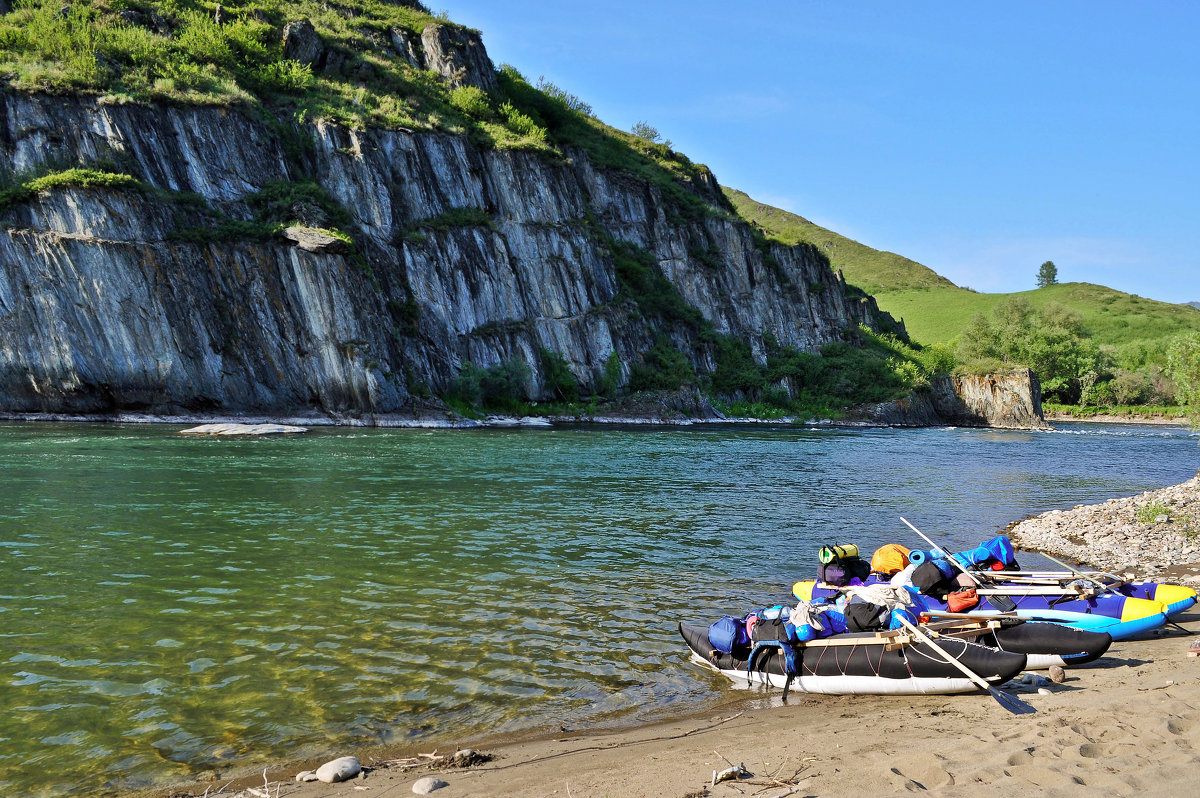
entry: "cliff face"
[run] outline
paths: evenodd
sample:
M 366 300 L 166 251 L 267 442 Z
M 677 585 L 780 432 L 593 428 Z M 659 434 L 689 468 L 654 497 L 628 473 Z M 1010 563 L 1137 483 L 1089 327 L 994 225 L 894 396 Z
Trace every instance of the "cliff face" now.
M 960 426 L 983 426 L 1007 428 L 1048 429 L 1042 413 L 1040 383 L 1035 373 L 1029 369 L 1011 374 L 997 375 L 938 377 L 933 379 L 927 391 L 918 392 L 899 400 L 858 408 L 858 416 L 874 422 L 898 426 L 931 426 L 945 424 Z
M 805 351 L 818 348 L 860 322 L 876 327 L 882 317 L 872 299 L 848 299 L 842 283 L 815 252 L 804 247 L 758 247 L 748 226 L 719 213 L 681 219 L 654 187 L 621 173 L 598 170 L 580 150 L 559 161 L 534 153 L 477 148 L 464 136 L 307 125 L 299 157 L 267 123 L 224 109 L 101 104 L 93 98 L 0 94 L 0 162 L 16 174 L 65 165 L 111 162 L 156 190 L 58 188 L 4 211 L 0 250 L 0 410 L 20 412 L 193 411 L 230 412 L 318 412 L 340 415 L 411 412 L 419 395 L 445 390 L 466 359 L 484 367 L 518 356 L 531 365 L 530 396 L 544 392 L 538 350 L 561 353 L 585 391 L 594 385 L 614 351 L 625 375 L 657 333 L 620 292 L 610 243 L 627 242 L 647 251 L 677 290 L 718 331 L 749 341 L 755 357 L 763 357 L 765 335 Z M 285 240 L 228 237 L 199 244 L 178 239 L 200 208 L 247 220 L 247 197 L 271 182 L 315 179 L 350 213 L 358 255 L 335 247 L 310 251 Z M 676 323 L 662 329 L 700 372 L 712 370 L 712 351 L 695 330 Z M 473 224 L 419 227 L 455 209 L 475 209 Z M 718 197 L 715 184 L 695 189 Z

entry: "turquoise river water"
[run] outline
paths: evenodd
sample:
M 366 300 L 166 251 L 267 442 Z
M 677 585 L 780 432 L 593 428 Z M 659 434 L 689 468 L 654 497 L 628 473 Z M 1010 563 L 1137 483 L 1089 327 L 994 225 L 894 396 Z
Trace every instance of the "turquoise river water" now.
M 1196 437 L 1181 428 L 1065 424 L 1059 432 L 726 427 L 515 430 L 321 430 L 286 438 L 192 439 L 170 426 L 0 424 L 0 795 L 111 792 L 186 779 L 197 773 L 382 743 L 424 745 L 495 734 L 632 724 L 702 709 L 728 687 L 689 662 L 674 625 L 787 600 L 792 581 L 814 576 L 816 547 L 825 542 L 918 544 L 899 516 L 952 544 L 972 544 L 1025 515 L 1181 482 L 1195 475 L 1200 458 Z

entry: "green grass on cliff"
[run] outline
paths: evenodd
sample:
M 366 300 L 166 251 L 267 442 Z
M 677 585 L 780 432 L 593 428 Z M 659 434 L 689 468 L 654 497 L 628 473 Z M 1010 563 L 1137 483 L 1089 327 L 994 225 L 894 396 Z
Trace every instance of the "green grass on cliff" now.
M 760 229 L 767 235 L 785 244 L 810 243 L 827 255 L 834 269 L 840 269 L 848 282 L 873 295 L 883 292 L 940 288 L 957 288 L 953 283 L 923 265 L 894 253 L 876 250 L 821 227 L 800 216 L 756 201 L 740 191 L 723 186 L 723 191 L 741 217 Z
M 665 146 L 609 127 L 593 117 L 589 106 L 552 84 L 532 85 L 511 66 L 498 70 L 499 92 L 489 95 L 474 87 L 451 88 L 437 73 L 411 67 L 393 49 L 390 32 L 397 28 L 419 35 L 429 24 L 460 27 L 411 0 L 256 0 L 215 3 L 204 0 L 106 0 L 69 4 L 56 0 L 18 0 L 15 10 L 0 18 L 0 71 L 9 86 L 20 91 L 93 94 L 108 103 L 151 102 L 237 107 L 262 115 L 284 135 L 294 125 L 323 119 L 346 126 L 435 131 L 469 135 L 481 147 L 526 149 L 565 159 L 567 146 L 582 147 L 599 167 L 625 170 L 657 186 L 684 215 L 729 212 L 720 196 L 701 201 L 693 187 L 709 177 L 708 170 Z M 282 34 L 286 24 L 308 19 L 337 63 L 317 69 L 283 57 Z
M 120 189 L 146 190 L 148 186 L 130 175 L 88 168 L 72 168 L 23 179 L 9 181 L 9 185 L 0 188 L 0 213 L 14 205 L 29 201 L 38 193 L 64 187 Z

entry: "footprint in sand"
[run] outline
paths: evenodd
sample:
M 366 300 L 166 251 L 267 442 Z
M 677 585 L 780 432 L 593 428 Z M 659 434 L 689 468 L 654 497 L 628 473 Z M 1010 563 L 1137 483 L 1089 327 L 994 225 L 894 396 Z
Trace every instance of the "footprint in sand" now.
M 1034 760 L 1034 748 L 1031 747 L 1012 754 L 1007 758 L 1007 764 L 1011 766 L 1020 765 L 1026 765 L 1031 764 Z
M 943 760 L 935 755 L 916 755 L 905 758 L 900 767 L 890 767 L 885 774 L 893 789 L 918 792 L 939 788 L 953 786 L 955 782 L 954 777 L 946 768 Z

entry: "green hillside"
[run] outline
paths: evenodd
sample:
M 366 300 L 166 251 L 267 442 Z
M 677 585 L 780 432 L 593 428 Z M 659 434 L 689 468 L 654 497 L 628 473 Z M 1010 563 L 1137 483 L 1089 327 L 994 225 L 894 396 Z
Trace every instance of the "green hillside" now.
M 1037 311 L 1054 301 L 1080 314 L 1087 332 L 1101 345 L 1108 345 L 1122 351 L 1142 347 L 1158 351 L 1163 341 L 1182 331 L 1200 331 L 1200 309 L 1190 306 L 1159 302 L 1088 283 L 1064 283 L 1024 292 L 986 294 L 961 288 L 922 265 L 893 253 L 876 250 L 830 231 L 794 214 L 755 201 L 742 192 L 726 188 L 726 194 L 741 216 L 762 228 L 769 235 L 789 243 L 808 242 L 818 246 L 828 255 L 833 266 L 842 270 L 847 280 L 874 295 L 882 309 L 903 320 L 911 337 L 924 344 L 952 342 L 967 326 L 974 315 L 988 312 L 1012 296 L 1025 297 Z M 1029 265 L 1030 281 L 1035 277 L 1035 266 Z
M 988 313 L 1011 296 L 1025 297 L 1035 309 L 1043 309 L 1048 303 L 1057 302 L 1073 310 L 1081 316 L 1086 330 L 1097 342 L 1120 348 L 1163 341 L 1181 332 L 1200 331 L 1200 309 L 1148 299 L 1089 283 L 1063 283 L 1023 292 L 986 294 L 957 289 L 891 291 L 876 296 L 881 308 L 903 318 L 911 336 L 924 343 L 949 342 L 961 333 L 976 313 Z
M 842 271 L 847 281 L 869 293 L 877 296 L 882 293 L 935 288 L 958 289 L 953 283 L 921 264 L 894 253 L 876 250 L 821 227 L 795 214 L 757 202 L 741 191 L 723 186 L 725 194 L 742 218 L 761 228 L 768 235 L 787 244 L 806 242 L 818 246 L 828 257 L 833 267 Z

